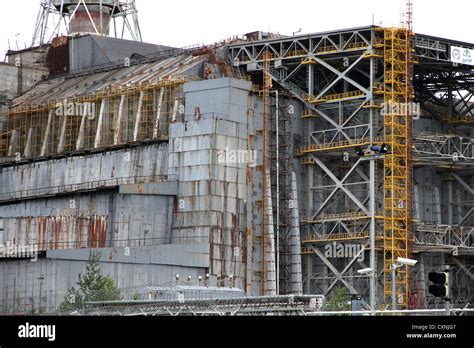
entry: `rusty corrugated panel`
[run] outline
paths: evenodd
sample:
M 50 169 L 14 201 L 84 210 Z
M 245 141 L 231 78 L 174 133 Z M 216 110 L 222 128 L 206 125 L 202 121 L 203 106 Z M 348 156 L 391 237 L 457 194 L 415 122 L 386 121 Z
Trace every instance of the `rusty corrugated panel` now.
M 107 217 L 94 217 L 89 223 L 89 248 L 103 248 L 106 246 L 107 224 Z
M 6 234 L 4 236 L 3 243 L 9 242 L 13 245 L 23 246 L 22 244 L 38 246 L 38 251 L 57 250 L 65 250 L 77 248 L 103 248 L 107 247 L 107 241 L 108 217 L 104 216 L 83 217 L 69 216 L 59 216 L 55 217 L 22 217 L 4 220 Z

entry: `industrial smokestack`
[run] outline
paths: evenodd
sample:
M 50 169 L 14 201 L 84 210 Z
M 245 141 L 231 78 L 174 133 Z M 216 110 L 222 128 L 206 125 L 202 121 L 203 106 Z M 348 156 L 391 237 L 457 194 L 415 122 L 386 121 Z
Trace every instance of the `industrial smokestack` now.
M 82 5 L 79 6 L 75 5 L 70 9 L 69 13 L 74 13 L 69 24 L 69 28 L 70 34 L 83 33 L 90 33 L 108 36 L 109 34 L 109 28 L 112 12 L 112 8 L 107 6 L 93 5 L 86 4 L 86 6 Z

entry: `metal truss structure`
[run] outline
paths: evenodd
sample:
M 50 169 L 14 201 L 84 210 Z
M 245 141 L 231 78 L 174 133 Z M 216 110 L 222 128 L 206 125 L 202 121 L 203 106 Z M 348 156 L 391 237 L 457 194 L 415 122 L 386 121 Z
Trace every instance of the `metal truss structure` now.
M 270 52 L 270 72 L 275 88 L 300 101 L 305 108 L 297 122 L 302 124 L 302 144 L 297 153 L 303 167 L 301 178 L 304 185 L 304 209 L 300 209 L 304 264 L 305 294 L 321 293 L 327 296 L 341 282 L 350 292 L 370 296 L 367 307 L 373 310 L 384 301 L 389 304 L 391 283 L 390 266 L 398 256 L 423 253 L 439 255 L 440 264 L 446 260 L 439 247 L 446 253 L 460 247 L 466 255 L 472 255 L 473 248 L 471 236 L 472 212 L 466 205 L 460 208 L 450 200 L 446 205 L 438 198 L 442 221 L 420 221 L 414 217 L 420 213 L 417 195 L 419 177 L 423 170 L 434 170 L 448 181 L 466 198 L 473 193 L 472 184 L 464 178 L 470 174 L 473 152 L 465 120 L 474 109 L 471 102 L 472 68 L 452 65 L 449 52 L 452 45 L 473 49 L 472 45 L 411 33 L 410 28 L 382 28 L 373 26 L 338 31 L 239 43 L 227 46 L 230 62 L 253 77 L 260 84 L 264 54 Z M 416 275 L 403 268 L 397 278 L 397 300 L 400 307 L 411 307 L 412 280 Z M 343 260 L 326 257 L 324 248 L 331 243 L 353 244 L 362 247 L 351 257 Z M 388 144 L 390 149 L 387 155 L 370 151 L 373 146 Z M 359 277 L 355 270 L 369 267 L 376 271 L 369 277 Z M 412 101 L 421 104 L 422 115 L 414 115 L 410 108 Z M 426 130 L 426 119 L 432 124 L 432 129 Z M 361 259 L 364 254 L 371 255 L 369 260 Z
M 384 164 L 384 290 L 385 299 L 393 296 L 392 287 L 395 281 L 396 294 L 399 305 L 407 306 L 409 291 L 409 273 L 407 266 L 397 272 L 397 279 L 393 279 L 391 273 L 393 265 L 397 263 L 398 258 L 409 258 L 409 242 L 411 231 L 411 192 L 412 180 L 410 167 L 412 160 L 412 150 L 409 144 L 412 138 L 411 129 L 412 116 L 407 112 L 408 107 L 401 107 L 410 105 L 411 97 L 411 76 L 409 76 L 409 61 L 411 61 L 411 34 L 407 29 L 391 28 L 383 30 L 384 36 L 384 108 L 389 110 L 384 113 L 384 140 L 390 147 L 390 152 L 385 155 Z
M 418 133 L 414 140 L 414 154 L 416 158 L 417 165 L 436 166 L 444 165 L 451 166 L 454 164 L 460 166 L 468 166 L 474 164 L 474 144 L 473 139 L 456 135 Z
M 95 34 L 102 35 L 109 32 L 109 28 L 113 27 L 113 33 L 116 38 L 124 38 L 125 33 L 129 34 L 132 40 L 137 41 L 142 41 L 141 31 L 137 13 L 137 8 L 134 0 L 95 0 L 91 1 L 83 0 L 41 0 L 40 7 L 36 23 L 32 42 L 32 46 L 50 43 L 53 38 L 60 34 L 64 27 L 68 35 L 72 33 L 71 22 L 74 17 L 82 7 L 86 10 L 87 15 L 87 19 Z M 99 24 L 92 14 L 91 6 L 99 7 L 101 12 Z M 101 13 L 106 7 L 109 12 L 109 16 Z M 121 19 L 121 23 L 117 23 L 117 19 Z

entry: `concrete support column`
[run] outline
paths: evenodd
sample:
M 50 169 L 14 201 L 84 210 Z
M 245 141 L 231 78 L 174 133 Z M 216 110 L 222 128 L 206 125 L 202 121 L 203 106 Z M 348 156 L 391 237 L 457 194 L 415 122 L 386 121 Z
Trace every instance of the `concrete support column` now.
M 126 95 L 122 95 L 121 97 L 117 119 L 114 132 L 114 145 L 116 146 L 120 144 L 121 140 L 120 136 L 121 134 L 123 115 L 124 111 L 124 107 L 126 99 Z
M 133 140 L 134 142 L 138 141 L 139 135 L 140 126 L 141 122 L 142 110 L 144 95 L 145 95 L 143 90 L 142 92 L 141 90 L 138 103 L 136 118 L 135 121 L 134 133 Z
M 102 101 L 100 110 L 98 123 L 97 127 L 96 136 L 94 144 L 94 148 L 98 148 L 101 146 L 102 140 L 102 128 L 104 120 L 105 114 L 105 109 L 107 102 L 106 98 L 102 100 Z
M 65 141 L 67 128 L 67 124 L 68 118 L 67 113 L 63 115 L 62 116 L 62 122 L 60 138 L 58 146 L 57 151 L 58 154 L 62 153 L 65 149 Z
M 308 66 L 308 91 L 309 95 L 314 95 L 314 65 L 310 64 Z
M 48 119 L 46 128 L 43 140 L 42 147 L 40 155 L 42 157 L 46 156 L 48 149 L 48 142 L 50 137 L 53 119 L 53 117 L 55 112 L 54 110 L 50 110 L 48 115 Z
M 15 156 L 17 147 L 18 145 L 18 131 L 16 130 L 12 130 L 10 139 L 10 143 L 8 149 L 8 156 L 11 157 Z
M 33 136 L 35 132 L 35 129 L 33 128 L 29 128 L 24 153 L 24 158 L 28 158 L 31 157 L 32 153 L 32 148 Z

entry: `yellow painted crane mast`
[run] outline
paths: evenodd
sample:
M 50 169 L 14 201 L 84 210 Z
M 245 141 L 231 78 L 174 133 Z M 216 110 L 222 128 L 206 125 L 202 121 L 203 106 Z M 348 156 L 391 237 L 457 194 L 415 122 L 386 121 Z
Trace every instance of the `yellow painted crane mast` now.
M 384 74 L 385 86 L 384 97 L 385 109 L 384 118 L 385 140 L 390 146 L 390 152 L 385 156 L 384 167 L 384 292 L 386 301 L 392 297 L 392 282 L 396 281 L 396 301 L 400 307 L 407 307 L 409 297 L 409 274 L 406 266 L 399 268 L 396 279 L 392 279 L 392 265 L 396 264 L 399 257 L 408 258 L 409 250 L 411 215 L 411 158 L 410 142 L 411 120 L 407 106 L 411 99 L 411 79 L 409 63 L 411 55 L 411 32 L 406 28 L 385 28 L 384 33 Z

